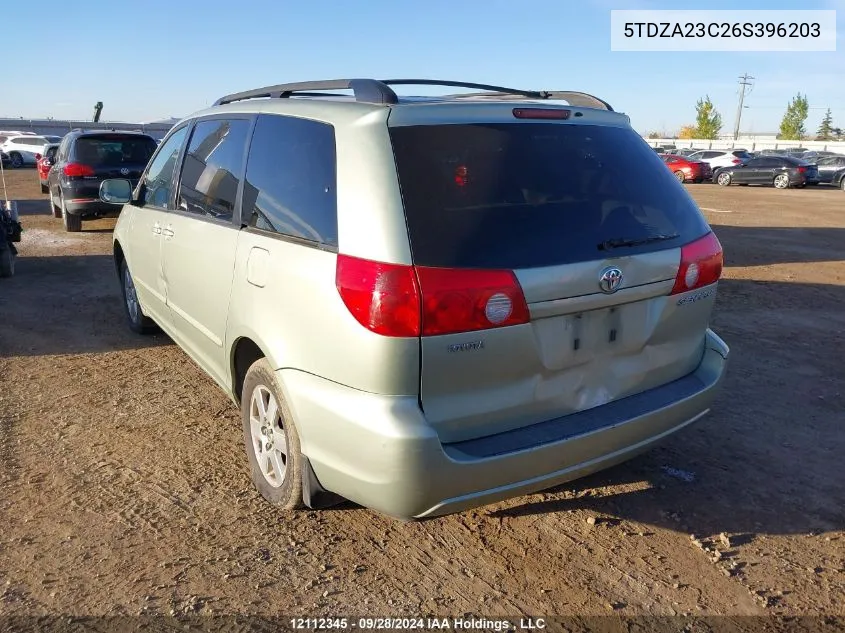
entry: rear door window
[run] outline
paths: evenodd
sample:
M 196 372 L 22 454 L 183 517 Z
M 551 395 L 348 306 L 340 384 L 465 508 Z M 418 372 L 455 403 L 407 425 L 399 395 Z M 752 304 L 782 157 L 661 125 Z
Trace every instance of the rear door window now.
M 514 269 L 550 266 L 601 259 L 608 255 L 602 246 L 608 240 L 641 240 L 663 235 L 673 238 L 613 251 L 613 255 L 631 255 L 679 246 L 705 235 L 709 228 L 689 195 L 642 138 L 629 128 L 570 124 L 497 124 L 405 126 L 390 128 L 414 261 L 421 266 Z
M 137 135 L 92 135 L 90 136 L 82 136 L 77 139 L 74 150 L 75 157 L 79 162 L 96 167 L 143 166 L 147 163 L 157 147 L 154 140 L 150 137 Z
M 232 221 L 238 192 L 242 178 L 246 145 L 251 123 L 249 119 L 211 119 L 198 122 L 194 128 L 182 167 L 177 206 L 181 210 L 224 221 Z

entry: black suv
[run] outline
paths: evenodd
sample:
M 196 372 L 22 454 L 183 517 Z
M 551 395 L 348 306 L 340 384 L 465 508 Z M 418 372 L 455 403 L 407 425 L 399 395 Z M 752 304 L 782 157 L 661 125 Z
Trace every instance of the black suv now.
M 122 205 L 106 203 L 100 200 L 99 189 L 101 181 L 111 178 L 128 179 L 135 187 L 149 159 L 157 148 L 157 142 L 151 137 L 143 133 L 100 130 L 81 131 L 77 130 L 66 135 L 62 140 L 57 152 L 55 162 L 48 175 L 47 182 L 54 217 L 63 218 L 66 231 L 77 232 L 81 230 L 82 220 L 105 217 L 117 217 Z

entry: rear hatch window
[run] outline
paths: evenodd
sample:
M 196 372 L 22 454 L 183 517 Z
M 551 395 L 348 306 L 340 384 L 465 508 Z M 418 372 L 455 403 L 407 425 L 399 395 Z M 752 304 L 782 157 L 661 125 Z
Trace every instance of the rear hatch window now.
M 692 199 L 656 153 L 631 128 L 580 124 L 531 123 L 398 126 L 390 129 L 414 261 L 417 265 L 434 267 L 519 269 L 560 265 L 606 258 L 609 243 L 620 240 L 637 244 L 623 248 L 626 256 L 682 246 L 704 235 L 710 230 Z
M 103 136 L 84 136 L 77 139 L 75 150 L 76 159 L 80 162 L 95 167 L 144 166 L 157 148 L 155 141 L 151 137 L 137 136 L 101 135 Z

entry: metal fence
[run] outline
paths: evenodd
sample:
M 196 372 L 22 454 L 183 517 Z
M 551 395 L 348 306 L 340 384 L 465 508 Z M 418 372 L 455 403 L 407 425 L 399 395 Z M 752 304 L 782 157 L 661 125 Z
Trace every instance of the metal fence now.
M 162 139 L 172 127 L 173 123 L 150 123 L 146 124 L 126 122 L 97 122 L 77 120 L 31 119 L 0 119 L 0 130 L 7 131 L 31 132 L 41 135 L 63 136 L 74 129 L 96 129 L 126 131 L 138 131 L 148 134 L 157 139 Z
M 755 140 L 719 140 L 697 139 L 645 139 L 651 147 L 669 147 L 678 149 L 691 148 L 720 150 L 743 149 L 750 151 L 758 151 L 766 149 L 791 149 L 800 148 L 818 151 L 828 151 L 845 154 L 845 141 L 815 141 Z

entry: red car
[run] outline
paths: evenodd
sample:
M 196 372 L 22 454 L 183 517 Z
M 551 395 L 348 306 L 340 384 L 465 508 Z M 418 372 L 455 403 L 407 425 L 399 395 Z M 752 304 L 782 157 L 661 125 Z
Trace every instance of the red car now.
M 60 144 L 46 144 L 42 150 L 44 154 L 39 153 L 35 155 L 36 161 L 36 167 L 38 174 L 42 193 L 48 193 L 47 178 L 49 172 L 55 160 L 55 154 Z
M 708 163 L 700 161 L 692 160 L 686 157 L 669 154 L 663 154 L 660 157 L 680 182 L 692 182 L 699 183 L 705 180 L 710 181 L 712 177 L 712 169 Z

